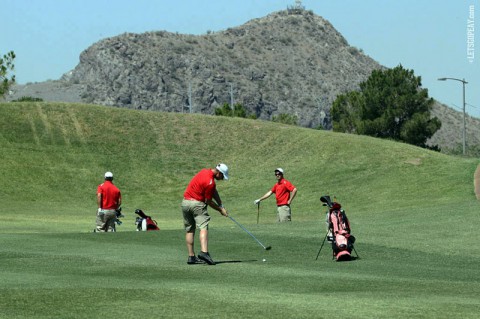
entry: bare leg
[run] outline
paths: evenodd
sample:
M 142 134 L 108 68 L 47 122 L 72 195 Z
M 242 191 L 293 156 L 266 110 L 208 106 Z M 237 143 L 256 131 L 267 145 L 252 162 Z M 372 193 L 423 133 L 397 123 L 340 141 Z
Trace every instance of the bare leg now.
M 194 247 L 194 237 L 195 233 L 194 231 L 192 232 L 187 232 L 186 235 L 186 243 L 189 256 L 195 256 Z
M 208 252 L 208 229 L 201 229 L 200 232 L 200 237 L 201 251 L 206 252 Z

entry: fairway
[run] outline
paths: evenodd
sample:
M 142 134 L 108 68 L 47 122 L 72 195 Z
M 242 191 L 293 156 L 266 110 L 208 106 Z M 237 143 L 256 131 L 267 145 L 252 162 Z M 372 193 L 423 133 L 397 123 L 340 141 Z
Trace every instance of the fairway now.
M 421 318 L 477 318 L 480 311 L 480 253 L 478 232 L 480 205 L 473 191 L 473 176 L 479 160 L 453 157 L 404 144 L 364 137 L 307 129 L 267 122 L 197 115 L 145 112 L 85 105 L 48 103 L 0 103 L 0 170 L 0 245 L 0 318 Z M 231 168 L 229 182 L 218 182 L 218 189 L 230 214 L 271 250 L 266 251 L 233 221 L 211 210 L 210 252 L 217 265 L 188 265 L 180 206 L 183 190 L 195 172 L 223 161 Z M 318 198 L 324 194 L 336 195 L 349 217 L 359 258 L 349 262 L 334 262 L 327 244 L 315 259 L 325 235 L 325 209 Z M 123 222 L 116 233 L 93 233 L 96 207 L 95 190 L 107 169 L 119 177 L 114 180 L 124 195 Z M 272 198 L 262 202 L 258 225 L 256 207 L 252 202 L 274 185 L 274 167 L 284 167 L 286 176 L 300 189 L 292 207 L 292 223 L 276 223 L 275 204 Z M 134 210 L 140 208 L 156 220 L 161 230 L 156 232 L 136 232 Z

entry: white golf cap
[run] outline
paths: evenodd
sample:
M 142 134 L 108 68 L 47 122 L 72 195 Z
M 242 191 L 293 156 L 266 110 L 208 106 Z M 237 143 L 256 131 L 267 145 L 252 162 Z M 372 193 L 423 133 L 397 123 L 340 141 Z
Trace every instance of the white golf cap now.
M 284 172 L 282 168 L 276 168 L 274 172 L 278 172 L 277 171 L 281 173 L 283 176 Z
M 105 174 L 105 178 L 113 178 L 113 173 L 109 171 L 108 170 Z
M 223 174 L 225 180 L 228 180 L 228 168 L 226 164 L 221 163 L 217 165 L 216 168 L 219 171 Z

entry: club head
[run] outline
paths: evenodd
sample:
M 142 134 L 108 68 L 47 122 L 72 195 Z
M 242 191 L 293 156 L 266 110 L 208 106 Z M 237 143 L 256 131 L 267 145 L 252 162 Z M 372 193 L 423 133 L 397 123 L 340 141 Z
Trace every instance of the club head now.
M 325 195 L 320 197 L 320 201 L 325 202 L 323 203 L 327 203 L 331 201 L 330 197 L 329 195 Z
M 266 247 L 265 246 L 265 250 L 271 250 L 272 247 L 270 246 Z
M 320 197 L 320 201 L 324 203 L 324 205 L 325 205 L 329 207 L 333 206 L 332 205 L 331 199 L 329 195 L 325 195 Z

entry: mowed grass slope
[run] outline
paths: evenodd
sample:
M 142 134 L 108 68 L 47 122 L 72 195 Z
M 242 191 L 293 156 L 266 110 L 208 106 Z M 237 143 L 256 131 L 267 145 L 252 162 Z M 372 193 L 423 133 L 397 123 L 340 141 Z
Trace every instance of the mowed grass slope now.
M 473 194 L 473 175 L 479 160 L 453 157 L 399 143 L 359 136 L 320 131 L 262 121 L 199 115 L 149 112 L 87 105 L 39 103 L 0 103 L 0 248 L 0 318 L 40 318 L 144 317 L 261 318 L 328 318 L 334 316 L 345 318 L 476 318 L 480 312 L 480 276 L 477 269 L 480 258 L 478 227 L 479 203 Z M 215 266 L 187 266 L 180 206 L 183 191 L 191 178 L 200 168 L 212 166 L 221 161 L 229 165 L 231 180 L 217 184 L 228 211 L 273 250 L 265 252 L 244 232 L 229 220 L 212 211 L 210 251 L 219 264 Z M 349 263 L 331 262 L 331 249 L 325 245 L 315 261 L 324 236 L 324 209 L 318 199 L 323 194 L 336 195 L 346 210 L 357 238 L 356 248 L 361 258 Z M 115 234 L 93 234 L 96 207 L 95 192 L 106 170 L 114 171 L 115 183 L 122 189 L 124 221 Z M 269 190 L 275 181 L 272 170 L 280 166 L 299 190 L 293 206 L 293 223 L 276 224 L 274 198 L 262 202 L 259 225 L 253 201 Z M 158 221 L 161 232 L 135 233 L 134 211 L 139 207 Z

